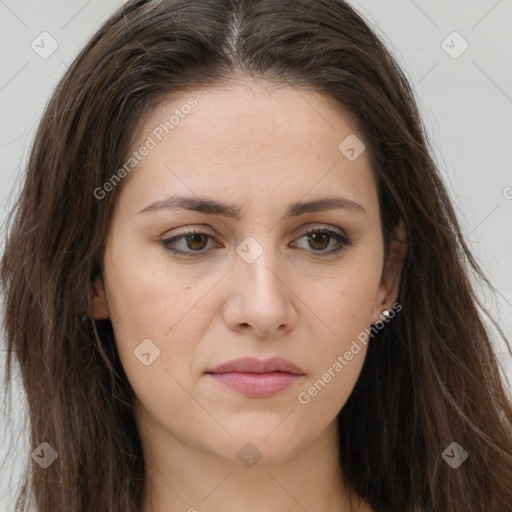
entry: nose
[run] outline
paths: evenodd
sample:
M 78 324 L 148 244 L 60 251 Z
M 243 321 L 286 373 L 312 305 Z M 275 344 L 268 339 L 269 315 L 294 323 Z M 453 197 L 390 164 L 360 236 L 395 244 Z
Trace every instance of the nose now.
M 260 241 L 260 254 L 252 261 L 241 252 L 235 256 L 233 269 L 230 273 L 228 281 L 228 296 L 224 309 L 224 320 L 230 329 L 240 332 L 252 330 L 256 336 L 266 337 L 277 335 L 281 336 L 293 329 L 297 321 L 297 312 L 294 305 L 297 299 L 292 280 L 290 271 L 286 270 L 280 259 L 270 247 L 263 247 Z M 252 245 L 251 252 L 255 249 Z

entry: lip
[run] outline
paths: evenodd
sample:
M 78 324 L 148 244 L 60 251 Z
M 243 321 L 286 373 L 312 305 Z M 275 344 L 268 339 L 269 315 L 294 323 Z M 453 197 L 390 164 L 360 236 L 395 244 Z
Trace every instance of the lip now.
M 207 373 L 218 373 L 241 372 L 257 373 L 284 372 L 299 375 L 303 375 L 304 373 L 302 369 L 290 361 L 280 357 L 273 357 L 263 360 L 252 357 L 245 357 L 228 361 L 212 369 L 207 371 Z
M 210 376 L 220 383 L 247 396 L 257 398 L 263 398 L 272 396 L 284 390 L 300 380 L 304 373 L 302 369 L 290 361 L 279 357 L 274 357 L 264 360 L 249 357 L 232 360 L 222 364 L 205 373 Z

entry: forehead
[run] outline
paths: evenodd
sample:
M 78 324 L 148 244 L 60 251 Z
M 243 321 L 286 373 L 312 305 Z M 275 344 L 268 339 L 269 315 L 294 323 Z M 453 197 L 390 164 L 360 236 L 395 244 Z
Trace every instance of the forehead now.
M 363 151 L 357 159 L 351 161 L 343 151 L 343 141 L 356 137 L 363 144 L 355 119 L 331 98 L 314 91 L 292 87 L 275 87 L 258 83 L 241 83 L 211 89 L 194 91 L 160 102 L 142 121 L 131 148 L 135 152 L 151 139 L 151 148 L 126 180 L 126 192 L 132 199 L 157 200 L 176 192 L 191 194 L 217 196 L 233 200 L 255 195 L 273 203 L 308 195 L 332 193 L 336 188 L 350 199 L 368 202 L 376 199 L 376 187 L 367 152 Z
M 180 132 L 185 139 L 185 128 L 187 147 L 222 146 L 234 156 L 237 152 L 242 156 L 252 156 L 251 151 L 257 151 L 258 146 L 265 143 L 268 150 L 277 136 L 281 141 L 287 139 L 289 144 L 295 139 L 297 145 L 303 145 L 308 138 L 308 147 L 313 147 L 318 138 L 324 138 L 326 132 L 353 133 L 358 132 L 356 120 L 349 112 L 331 98 L 318 92 L 294 87 L 278 87 L 261 82 L 244 82 L 185 93 L 171 99 L 164 99 L 147 115 L 139 126 L 138 139 L 152 133 L 159 142 L 172 132 L 175 142 L 181 141 Z

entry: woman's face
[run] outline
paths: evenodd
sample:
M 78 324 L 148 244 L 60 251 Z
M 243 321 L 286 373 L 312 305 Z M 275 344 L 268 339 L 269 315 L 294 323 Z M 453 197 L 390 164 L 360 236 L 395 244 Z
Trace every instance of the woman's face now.
M 335 427 L 336 416 L 354 388 L 367 351 L 361 334 L 395 303 L 398 276 L 383 266 L 383 242 L 376 184 L 361 137 L 352 118 L 336 109 L 326 97 L 306 90 L 239 85 L 196 92 L 163 104 L 148 114 L 132 148 L 137 154 L 119 194 L 104 255 L 103 280 L 96 281 L 96 318 L 111 317 L 120 358 L 136 397 L 137 418 L 144 432 L 158 432 L 174 442 L 225 459 L 261 454 L 266 462 L 282 460 L 305 449 Z M 262 360 L 280 356 L 301 369 L 293 375 L 287 367 L 237 367 L 226 373 L 209 373 L 223 363 L 246 356 Z M 191 230 L 201 234 L 185 238 Z

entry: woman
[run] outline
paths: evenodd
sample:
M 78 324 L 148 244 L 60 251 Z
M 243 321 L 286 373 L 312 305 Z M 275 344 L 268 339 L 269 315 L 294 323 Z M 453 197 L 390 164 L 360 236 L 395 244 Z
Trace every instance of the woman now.
M 9 355 L 19 362 L 29 406 L 34 461 L 17 504 L 20 511 L 31 491 L 38 511 L 297 510 L 408 511 L 512 511 L 512 406 L 469 277 L 475 273 L 485 279 L 465 244 L 449 198 L 430 155 L 409 84 L 390 55 L 358 14 L 342 1 L 129 1 L 103 25 L 76 59 L 57 88 L 41 121 L 9 232 L 1 267 Z

